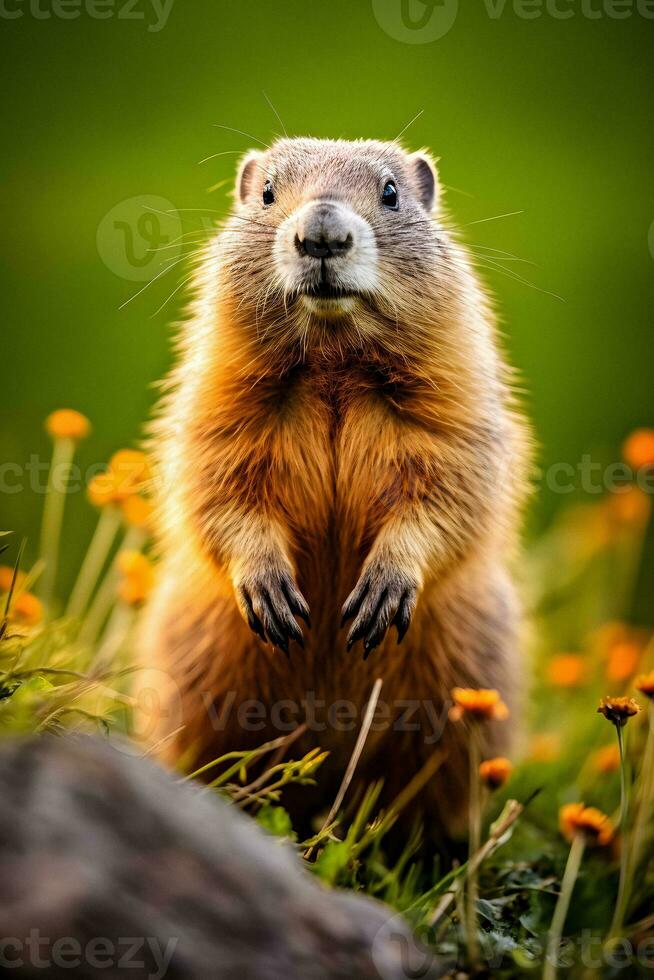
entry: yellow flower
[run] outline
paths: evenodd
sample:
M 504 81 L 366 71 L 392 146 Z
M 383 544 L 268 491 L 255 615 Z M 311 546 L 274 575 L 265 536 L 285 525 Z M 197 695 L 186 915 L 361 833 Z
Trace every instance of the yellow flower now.
M 549 763 L 557 759 L 560 754 L 560 736 L 554 733 L 536 733 L 532 739 L 530 756 L 533 761 L 541 763 Z
M 493 689 L 475 689 L 453 688 L 452 697 L 455 703 L 450 712 L 450 719 L 459 720 L 465 716 L 479 720 L 495 719 L 500 720 L 507 718 L 509 714 L 508 708 L 502 700 L 498 691 Z
M 654 669 L 647 674 L 642 675 L 637 678 L 635 683 L 636 689 L 642 693 L 647 697 L 654 700 Z
M 611 842 L 614 833 L 612 824 L 608 816 L 595 807 L 587 807 L 582 803 L 570 803 L 561 807 L 559 814 L 559 826 L 562 834 L 569 842 L 578 834 L 583 834 L 588 845 L 606 846 Z
M 619 748 L 617 744 L 612 743 L 601 748 L 596 751 L 593 756 L 593 768 L 601 774 L 609 774 L 619 770 L 621 762 Z
M 615 682 L 624 681 L 631 677 L 637 668 L 640 656 L 640 648 L 635 642 L 624 641 L 615 644 L 611 649 L 606 671 L 606 676 L 607 680 Z
M 586 676 L 586 666 L 582 657 L 577 654 L 561 654 L 552 658 L 548 665 L 548 676 L 551 683 L 555 686 L 564 688 L 575 687 L 581 684 L 584 680 Z
M 484 761 L 480 764 L 479 771 L 481 780 L 492 790 L 499 788 L 504 785 L 509 778 L 513 770 L 512 763 L 507 758 L 501 757 L 497 757 L 492 759 Z
M 625 441 L 622 448 L 622 453 L 624 458 L 633 468 L 637 470 L 645 466 L 650 466 L 654 465 L 654 429 L 646 428 L 641 428 L 633 431 Z
M 39 623 L 43 617 L 43 608 L 39 599 L 31 593 L 27 592 L 23 592 L 15 596 L 12 601 L 10 611 L 10 620 L 26 626 L 33 626 Z
M 70 409 L 59 409 L 50 414 L 45 421 L 45 429 L 53 439 L 67 439 L 80 440 L 86 437 L 90 431 L 90 423 L 87 417 L 77 411 Z
M 140 552 L 134 551 L 123 551 L 118 554 L 117 563 L 119 570 L 124 577 L 119 586 L 119 594 L 122 600 L 131 605 L 137 605 L 143 602 L 150 593 L 154 578 L 154 573 L 152 565 L 148 558 Z
M 632 698 L 626 697 L 605 697 L 601 699 L 597 712 L 603 714 L 606 718 L 617 726 L 622 727 L 627 724 L 629 718 L 637 714 L 641 709 L 640 705 Z
M 153 507 L 150 501 L 138 494 L 133 494 L 125 499 L 122 503 L 122 512 L 127 523 L 133 526 L 141 528 L 148 528 L 151 524 L 153 512 Z

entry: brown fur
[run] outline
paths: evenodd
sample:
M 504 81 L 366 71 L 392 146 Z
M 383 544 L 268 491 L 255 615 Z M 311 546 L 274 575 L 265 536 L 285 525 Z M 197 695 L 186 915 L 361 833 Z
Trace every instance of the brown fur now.
M 200 762 L 281 734 L 268 715 L 263 728 L 250 733 L 235 721 L 237 704 L 254 698 L 269 707 L 287 699 L 300 707 L 310 691 L 327 705 L 344 699 L 363 709 L 376 677 L 383 678 L 382 698 L 396 721 L 409 701 L 430 702 L 441 717 L 454 686 L 495 687 L 514 705 L 521 672 L 517 658 L 517 606 L 507 568 L 525 486 L 526 439 L 496 340 L 493 315 L 461 245 L 446 229 L 437 204 L 431 214 L 422 204 L 425 158 L 409 155 L 395 143 L 282 140 L 266 153 L 248 158 L 240 171 L 243 199 L 201 259 L 193 306 L 181 334 L 179 358 L 154 428 L 154 447 L 161 471 L 160 575 L 142 636 L 164 709 L 155 737 L 183 728 L 163 744 L 170 760 L 191 749 Z M 281 286 L 273 259 L 278 226 L 306 202 L 325 195 L 345 202 L 372 227 L 377 247 L 378 287 L 337 314 L 310 312 L 299 296 Z M 434 821 L 451 828 L 465 801 L 467 746 L 463 727 L 450 722 L 436 747 L 422 706 L 420 731 L 398 732 L 380 722 L 371 733 L 357 775 L 362 781 L 383 774 L 389 796 L 398 791 L 440 745 L 448 757 L 424 795 Z M 348 653 L 341 606 L 366 570 L 388 582 L 415 583 L 418 599 L 410 628 L 401 646 L 390 630 L 365 662 L 357 645 Z M 312 621 L 303 649 L 293 644 L 290 657 L 253 634 L 245 620 L 241 588 L 252 591 L 277 570 L 288 570 L 309 605 Z M 343 733 L 329 723 L 325 731 L 309 732 L 304 742 L 329 749 L 333 781 L 321 779 L 320 803 L 329 802 L 349 757 L 356 732 Z M 376 186 L 390 170 L 400 189 L 400 210 L 387 213 L 380 206 Z M 510 724 L 488 725 L 487 752 L 505 749 Z M 275 181 L 275 206 L 261 207 L 261 185 L 270 176 Z M 222 708 L 235 706 L 225 727 L 217 723 Z

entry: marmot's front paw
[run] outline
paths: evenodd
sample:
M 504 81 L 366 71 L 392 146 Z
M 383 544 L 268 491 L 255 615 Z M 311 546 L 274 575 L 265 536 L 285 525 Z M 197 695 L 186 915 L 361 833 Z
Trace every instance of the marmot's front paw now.
M 279 647 L 288 654 L 290 640 L 294 640 L 304 648 L 303 634 L 294 617 L 296 615 L 303 619 L 310 629 L 309 609 L 307 603 L 294 582 L 291 574 L 283 569 L 269 566 L 245 575 L 235 586 L 237 600 L 242 613 L 251 629 L 265 642 L 269 640 L 272 644 Z
M 381 643 L 391 625 L 396 625 L 399 645 L 408 630 L 417 600 L 418 584 L 416 579 L 394 565 L 380 562 L 372 562 L 363 572 L 356 586 L 343 606 L 342 615 L 342 626 L 351 618 L 355 617 L 347 639 L 348 651 L 359 639 L 364 638 L 364 659 Z

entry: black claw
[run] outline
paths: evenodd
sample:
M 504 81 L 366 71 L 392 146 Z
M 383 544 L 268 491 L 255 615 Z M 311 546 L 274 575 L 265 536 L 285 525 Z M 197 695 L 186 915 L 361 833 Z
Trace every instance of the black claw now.
M 400 604 L 400 606 L 393 622 L 397 630 L 397 645 L 401 644 L 409 628 L 411 621 L 412 613 L 410 596 L 405 593 Z
M 279 647 L 281 649 L 288 655 L 289 653 L 289 649 L 287 640 L 273 628 L 269 626 L 268 629 L 268 633 L 273 646 Z
M 347 621 L 358 614 L 362 606 L 364 600 L 369 590 L 369 581 L 366 579 L 363 583 L 357 585 L 346 601 L 342 609 L 342 613 L 341 628 L 345 625 Z
M 367 660 L 371 653 L 378 647 L 380 643 L 380 639 L 373 640 L 366 640 L 364 643 L 364 648 L 363 661 Z
M 242 589 L 241 594 L 247 617 L 248 624 L 250 628 L 264 643 L 268 642 L 263 626 L 259 618 L 254 611 L 251 598 L 246 589 Z
M 348 650 L 360 639 L 363 637 L 366 632 L 366 623 L 361 623 L 356 629 L 351 631 L 348 637 Z
M 285 577 L 282 580 L 282 588 L 284 595 L 293 614 L 299 616 L 304 622 L 309 629 L 311 629 L 311 624 L 308 605 L 302 596 L 295 587 L 289 578 Z
M 262 624 L 254 614 L 248 612 L 248 624 L 252 631 L 266 644 L 267 640 Z

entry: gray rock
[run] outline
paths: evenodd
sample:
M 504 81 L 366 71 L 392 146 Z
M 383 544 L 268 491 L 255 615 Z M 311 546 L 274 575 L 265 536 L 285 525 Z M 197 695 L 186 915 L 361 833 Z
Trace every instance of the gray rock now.
M 325 890 L 304 868 L 290 847 L 266 835 L 253 821 L 204 788 L 180 782 L 153 762 L 116 749 L 101 739 L 44 737 L 6 743 L 0 750 L 0 971 L 18 977 L 140 978 L 254 980 L 342 980 L 373 978 L 395 980 L 441 976 L 444 970 L 418 946 L 406 924 L 384 905 L 351 893 Z

